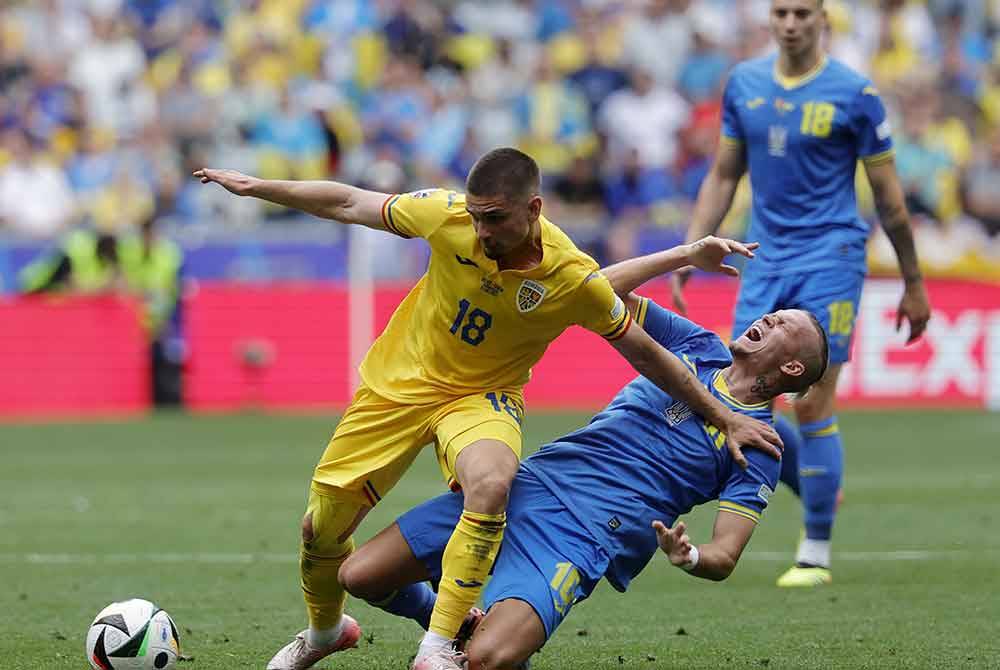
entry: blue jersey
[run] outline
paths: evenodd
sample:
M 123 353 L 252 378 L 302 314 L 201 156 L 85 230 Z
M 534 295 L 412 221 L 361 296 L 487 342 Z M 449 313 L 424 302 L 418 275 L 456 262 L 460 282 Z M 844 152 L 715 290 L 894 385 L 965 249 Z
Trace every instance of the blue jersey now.
M 722 141 L 741 143 L 745 148 L 753 196 L 749 239 L 762 243 L 753 264 L 755 276 L 847 266 L 864 272 L 868 224 L 858 215 L 854 183 L 858 159 L 874 165 L 891 159 L 893 148 L 890 129 L 879 93 L 869 80 L 837 61 L 825 57 L 812 72 L 793 80 L 781 76 L 776 69 L 777 54 L 741 63 L 733 69 L 724 92 L 723 106 Z
M 613 401 L 585 427 L 545 446 L 523 462 L 522 468 L 539 479 L 607 553 L 609 560 L 605 576 L 616 589 L 623 591 L 657 551 L 657 539 L 649 524 L 658 518 L 670 527 L 676 518 L 700 504 L 718 499 L 721 509 L 758 521 L 779 478 L 780 462 L 758 450 L 746 450 L 749 467 L 744 471 L 734 462 L 725 444 L 725 435 L 642 376 L 637 378 L 620 391 Z M 681 358 L 718 399 L 736 410 L 767 422 L 773 421 L 768 404 L 744 405 L 730 396 L 722 371 L 733 362 L 724 343 L 714 334 L 648 300 L 643 300 L 636 319 L 655 340 Z

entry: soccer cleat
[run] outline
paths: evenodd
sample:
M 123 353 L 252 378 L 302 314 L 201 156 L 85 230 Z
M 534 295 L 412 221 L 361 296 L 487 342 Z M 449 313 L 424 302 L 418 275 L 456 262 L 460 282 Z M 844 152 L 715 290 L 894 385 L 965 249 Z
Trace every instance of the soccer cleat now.
M 832 583 L 832 575 L 830 570 L 826 568 L 813 566 L 793 566 L 778 578 L 776 583 L 778 587 L 794 588 L 797 587 L 813 587 Z
M 312 647 L 307 641 L 306 636 L 307 631 L 300 632 L 293 641 L 278 651 L 266 666 L 267 670 L 306 670 L 327 656 L 333 653 L 356 647 L 361 635 L 361 629 L 358 623 L 351 617 L 345 614 L 343 631 L 338 639 L 334 644 L 321 648 Z
M 462 652 L 456 650 L 449 644 L 434 652 L 426 656 L 416 659 L 412 665 L 411 670 L 465 670 L 466 664 L 466 655 Z

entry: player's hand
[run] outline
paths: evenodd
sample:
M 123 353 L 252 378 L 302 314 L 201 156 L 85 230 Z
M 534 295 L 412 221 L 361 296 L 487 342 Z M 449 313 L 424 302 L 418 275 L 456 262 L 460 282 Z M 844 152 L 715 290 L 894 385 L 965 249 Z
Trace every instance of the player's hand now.
M 256 181 L 256 178 L 234 170 L 226 169 L 215 169 L 203 168 L 193 172 L 193 176 L 199 179 L 204 184 L 214 182 L 220 185 L 233 194 L 241 196 L 250 195 L 251 188 Z
M 686 533 L 686 525 L 682 521 L 675 524 L 672 529 L 668 528 L 660 521 L 654 520 L 651 525 L 655 529 L 659 546 L 675 567 L 687 564 L 692 546 L 689 537 Z
M 743 469 L 748 468 L 748 463 L 742 451 L 742 447 L 760 449 L 776 459 L 780 459 L 783 448 L 783 442 L 774 428 L 768 424 L 748 416 L 733 411 L 731 418 L 724 431 L 727 439 L 727 447 L 735 462 Z
M 683 294 L 684 287 L 691 275 L 692 269 L 690 265 L 677 270 L 672 273 L 670 278 L 673 302 L 678 312 L 683 315 L 687 315 L 687 304 Z
M 735 277 L 739 277 L 739 271 L 733 266 L 723 262 L 728 255 L 737 254 L 753 259 L 754 255 L 753 251 L 759 248 L 759 243 L 754 242 L 746 244 L 733 240 L 709 235 L 688 245 L 687 257 L 690 265 L 705 271 L 719 273 Z
M 908 283 L 898 307 L 896 323 L 896 331 L 900 331 L 904 317 L 909 323 L 909 333 L 907 344 L 912 343 L 922 335 L 925 330 L 931 315 L 931 309 L 924 285 L 922 281 Z

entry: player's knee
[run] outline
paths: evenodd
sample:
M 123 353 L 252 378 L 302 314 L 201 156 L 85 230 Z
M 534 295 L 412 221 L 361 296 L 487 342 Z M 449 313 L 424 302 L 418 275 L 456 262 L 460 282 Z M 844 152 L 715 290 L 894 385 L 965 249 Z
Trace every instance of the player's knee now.
M 311 512 L 304 515 L 301 524 L 301 534 L 303 545 L 307 547 L 313 542 L 315 535 L 312 523 L 312 514 Z
M 517 669 L 525 659 L 517 657 L 517 652 L 513 644 L 504 642 L 493 636 L 485 636 L 481 635 L 472 639 L 467 651 L 469 670 L 496 670 Z
M 365 552 L 362 550 L 349 556 L 340 567 L 338 573 L 338 581 L 345 590 L 353 596 L 365 600 L 377 599 L 380 594 L 374 593 L 372 576 L 366 568 L 364 557 Z
M 502 472 L 491 472 L 479 476 L 467 483 L 462 483 L 466 501 L 465 505 L 467 509 L 503 511 L 506 507 L 513 476 Z

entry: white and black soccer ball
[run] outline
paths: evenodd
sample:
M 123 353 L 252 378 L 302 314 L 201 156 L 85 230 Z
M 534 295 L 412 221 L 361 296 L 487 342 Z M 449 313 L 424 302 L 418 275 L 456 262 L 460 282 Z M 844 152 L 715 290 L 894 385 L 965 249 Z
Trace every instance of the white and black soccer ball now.
M 175 667 L 179 651 L 179 637 L 174 623 L 168 614 L 149 601 L 142 599 L 133 599 L 110 604 L 97 614 L 88 632 L 86 642 L 86 654 L 93 670 L 169 670 Z

